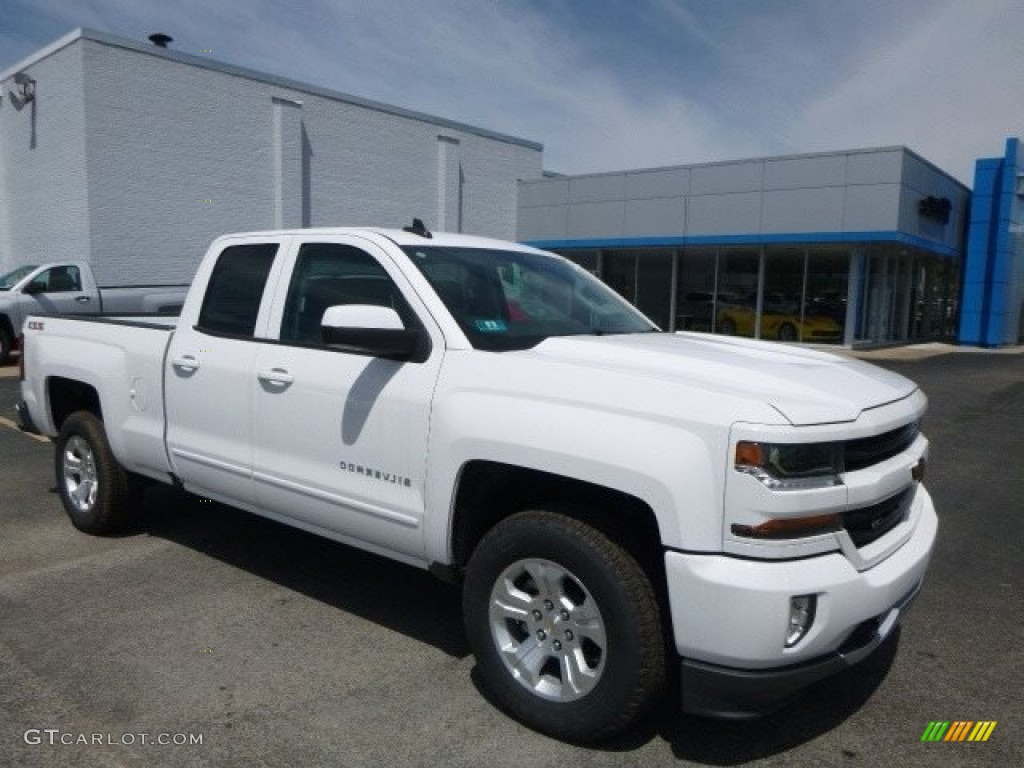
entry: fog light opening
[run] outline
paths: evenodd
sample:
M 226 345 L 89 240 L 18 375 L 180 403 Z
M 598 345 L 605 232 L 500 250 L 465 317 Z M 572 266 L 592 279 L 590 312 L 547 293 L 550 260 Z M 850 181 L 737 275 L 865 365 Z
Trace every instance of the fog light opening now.
M 785 643 L 785 648 L 791 648 L 798 644 L 807 633 L 813 624 L 816 611 L 816 595 L 803 595 L 791 597 L 788 626 Z

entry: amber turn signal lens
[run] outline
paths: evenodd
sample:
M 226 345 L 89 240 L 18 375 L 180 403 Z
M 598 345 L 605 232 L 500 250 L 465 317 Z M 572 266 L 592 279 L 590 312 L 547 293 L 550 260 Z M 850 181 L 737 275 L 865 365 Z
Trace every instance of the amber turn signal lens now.
M 733 534 L 747 538 L 772 539 L 785 539 L 809 536 L 836 531 L 840 526 L 840 517 L 837 513 L 807 517 L 786 519 L 772 519 L 755 526 L 732 524 L 731 529 Z
M 737 466 L 758 467 L 763 467 L 766 462 L 765 452 L 761 444 L 756 442 L 740 441 L 736 447 L 735 462 Z

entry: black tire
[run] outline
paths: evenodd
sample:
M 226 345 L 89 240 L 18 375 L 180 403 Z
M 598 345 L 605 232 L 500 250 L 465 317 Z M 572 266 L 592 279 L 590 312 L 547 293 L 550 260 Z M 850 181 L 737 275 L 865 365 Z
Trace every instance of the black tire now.
M 74 526 L 81 531 L 92 534 L 114 533 L 124 528 L 128 518 L 130 495 L 129 476 L 113 455 L 101 420 L 89 411 L 78 411 L 69 416 L 63 424 L 56 443 L 55 460 L 56 483 L 66 512 Z
M 779 340 L 789 342 L 797 341 L 797 328 L 791 323 L 788 322 L 781 325 L 778 330 L 778 336 Z
M 13 338 L 11 334 L 4 325 L 0 325 L 0 366 L 9 363 L 11 353 L 13 348 Z
M 728 317 L 724 317 L 719 323 L 719 333 L 732 336 L 736 335 L 737 329 L 735 321 Z
M 594 742 L 614 736 L 632 725 L 661 698 L 666 678 L 665 647 L 657 600 L 646 573 L 632 556 L 599 531 L 569 516 L 546 511 L 525 511 L 500 521 L 479 543 L 467 567 L 463 597 L 465 626 L 483 684 L 501 708 L 528 726 L 561 739 L 576 742 Z M 513 618 L 501 608 L 502 601 L 512 602 L 523 617 Z M 522 652 L 520 671 L 515 674 L 511 660 L 516 651 Z

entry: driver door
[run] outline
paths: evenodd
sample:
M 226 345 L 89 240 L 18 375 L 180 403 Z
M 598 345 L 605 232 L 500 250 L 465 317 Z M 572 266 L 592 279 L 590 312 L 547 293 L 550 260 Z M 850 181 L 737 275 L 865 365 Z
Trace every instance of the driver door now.
M 22 315 L 38 313 L 45 314 L 79 314 L 100 312 L 91 295 L 83 290 L 82 277 L 79 267 L 72 265 L 60 265 L 44 270 L 34 277 L 22 290 L 20 301 L 23 310 Z
M 370 241 L 348 235 L 297 243 L 284 271 L 291 276 L 288 291 L 281 291 L 270 321 L 271 342 L 261 344 L 256 358 L 254 390 L 253 457 L 254 502 L 264 513 L 357 544 L 383 548 L 416 557 L 423 555 L 423 521 L 428 431 L 431 399 L 444 351 L 440 333 L 386 253 Z M 327 307 L 350 304 L 389 306 L 397 311 L 406 328 L 418 327 L 431 337 L 430 351 L 421 362 L 387 360 L 333 348 L 321 341 L 320 322 Z

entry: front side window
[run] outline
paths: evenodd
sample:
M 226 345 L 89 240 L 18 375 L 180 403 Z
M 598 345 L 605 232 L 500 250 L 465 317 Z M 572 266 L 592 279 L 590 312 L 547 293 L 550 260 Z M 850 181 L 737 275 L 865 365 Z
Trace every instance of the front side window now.
M 45 293 L 81 291 L 81 281 L 79 268 L 74 266 L 66 265 L 45 270 L 35 277 L 27 286 L 30 293 Z
M 280 332 L 280 341 L 318 345 L 322 344 L 321 323 L 326 308 L 341 305 L 369 305 L 389 307 L 397 311 L 406 329 L 419 325 L 414 315 L 395 284 L 380 263 L 368 253 L 354 246 L 334 243 L 306 243 L 301 246 L 293 272 L 285 305 Z
M 276 242 L 230 246 L 222 251 L 209 279 L 196 329 L 203 332 L 243 337 L 253 337 L 266 282 L 278 248 Z
M 529 252 L 431 246 L 408 246 L 403 250 L 432 286 L 474 347 L 493 351 L 529 348 L 552 336 L 623 334 L 658 331 L 654 325 L 606 285 L 583 269 L 559 257 Z

